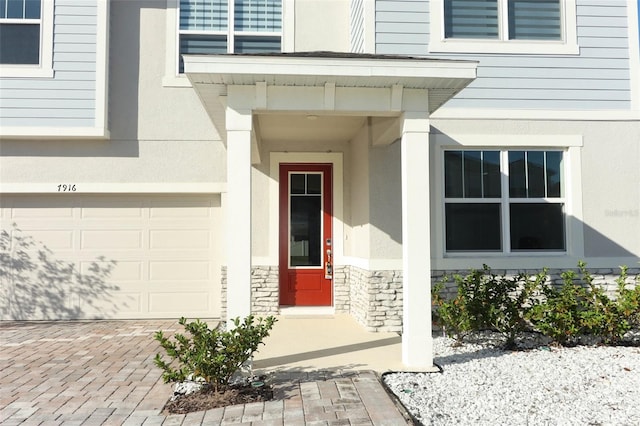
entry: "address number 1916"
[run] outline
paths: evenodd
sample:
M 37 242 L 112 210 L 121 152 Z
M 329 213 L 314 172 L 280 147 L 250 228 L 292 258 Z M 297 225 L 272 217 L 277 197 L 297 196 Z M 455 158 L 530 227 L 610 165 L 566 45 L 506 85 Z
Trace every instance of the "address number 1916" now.
M 59 184 L 57 187 L 58 192 L 75 192 L 76 190 L 76 185 L 74 184 Z

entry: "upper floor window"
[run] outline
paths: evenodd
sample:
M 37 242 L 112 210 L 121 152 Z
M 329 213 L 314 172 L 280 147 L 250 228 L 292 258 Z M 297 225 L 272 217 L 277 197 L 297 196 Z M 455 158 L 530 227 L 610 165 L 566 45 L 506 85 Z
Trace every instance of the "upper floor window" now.
M 0 64 L 35 65 L 40 64 L 41 27 L 42 6 L 41 0 L 0 0 Z
M 513 150 L 446 150 L 444 155 L 445 235 L 445 252 L 511 252 L 566 251 L 566 226 L 563 151 Z
M 256 53 L 267 52 L 280 52 L 282 41 L 282 0 L 180 0 L 179 23 L 179 73 L 183 72 L 182 54 Z
M 576 36 L 576 12 L 575 0 L 445 0 L 431 2 L 432 29 L 430 44 L 430 52 L 485 53 L 578 54 Z
M 0 0 L 0 77 L 53 77 L 53 72 L 52 62 L 53 50 L 53 0 Z
M 497 39 L 506 40 L 561 40 L 561 13 L 560 0 L 445 0 L 444 6 L 445 28 L 445 38 Z

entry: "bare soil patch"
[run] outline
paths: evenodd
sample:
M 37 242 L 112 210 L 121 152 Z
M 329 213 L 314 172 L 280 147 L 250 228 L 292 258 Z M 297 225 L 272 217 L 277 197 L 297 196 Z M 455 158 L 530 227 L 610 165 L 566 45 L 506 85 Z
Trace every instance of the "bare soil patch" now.
M 273 390 L 271 386 L 266 384 L 260 387 L 255 387 L 250 384 L 243 383 L 229 386 L 221 390 L 216 391 L 211 387 L 205 387 L 199 391 L 186 395 L 181 396 L 173 401 L 168 401 L 164 408 L 164 412 L 170 414 L 184 414 L 196 411 L 201 411 L 233 405 L 251 403 L 255 402 L 268 401 L 273 399 Z

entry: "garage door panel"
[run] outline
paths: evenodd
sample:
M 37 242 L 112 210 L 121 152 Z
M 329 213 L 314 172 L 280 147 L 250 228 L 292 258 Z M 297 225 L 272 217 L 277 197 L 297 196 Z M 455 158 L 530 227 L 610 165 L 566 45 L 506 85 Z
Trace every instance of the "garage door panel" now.
M 79 310 L 82 314 L 82 318 L 136 318 L 144 316 L 142 302 L 143 292 L 119 292 L 108 298 L 97 298 L 82 296 L 79 300 Z
M 81 214 L 82 218 L 90 219 L 93 218 L 142 218 L 143 214 L 143 208 L 141 200 L 125 200 L 121 201 L 116 205 L 109 205 L 109 202 L 104 200 L 95 199 L 85 201 L 81 210 Z
M 140 249 L 143 247 L 142 238 L 142 232 L 134 230 L 103 230 L 97 231 L 95 230 L 81 231 L 81 249 Z
M 111 271 L 109 275 L 109 281 L 116 283 L 120 282 L 141 281 L 143 277 L 143 262 L 139 261 L 123 261 L 121 260 L 112 265 L 110 262 L 90 261 L 81 261 L 81 270 L 82 274 L 87 275 L 95 272 L 97 268 L 107 268 L 111 267 Z
M 179 203 L 174 200 L 164 199 L 166 200 L 156 200 L 152 201 L 150 209 L 150 218 L 153 219 L 191 217 L 210 217 L 212 204 L 211 200 L 189 199 L 182 200 Z
M 29 235 L 35 240 L 39 241 L 50 250 L 69 250 L 73 249 L 73 236 L 74 234 L 72 230 L 49 230 L 35 229 L 29 231 Z
M 57 194 L 53 196 L 2 196 L 2 228 L 14 232 L 12 223 L 17 223 L 16 234 L 31 238 L 38 244 L 24 251 L 36 269 L 28 273 L 17 274 L 15 282 L 0 290 L 0 318 L 5 319 L 140 318 L 164 318 L 184 315 L 211 318 L 220 316 L 220 263 L 215 254 L 220 251 L 214 220 L 220 213 L 212 211 L 219 205 L 219 196 L 189 196 Z M 47 252 L 44 259 L 39 258 L 39 252 Z
M 209 295 L 207 292 L 199 291 L 184 291 L 180 293 L 169 292 L 163 293 L 150 293 L 149 308 L 150 312 L 164 312 L 168 311 L 185 312 L 205 312 L 210 310 Z
M 150 231 L 150 249 L 172 249 L 176 248 L 192 250 L 203 249 L 210 249 L 210 233 L 208 230 L 200 229 L 191 229 L 181 230 L 178 229 L 174 230 L 154 230 Z
M 164 261 L 166 262 L 151 261 L 149 267 L 150 273 L 149 277 L 151 281 L 158 280 L 177 280 L 188 281 L 207 280 L 210 278 L 209 269 L 209 262 L 194 262 L 184 261 L 180 262 Z
M 38 203 L 34 203 L 34 207 L 26 207 L 13 208 L 11 216 L 13 219 L 32 218 L 73 218 L 73 208 L 53 207 L 38 207 Z

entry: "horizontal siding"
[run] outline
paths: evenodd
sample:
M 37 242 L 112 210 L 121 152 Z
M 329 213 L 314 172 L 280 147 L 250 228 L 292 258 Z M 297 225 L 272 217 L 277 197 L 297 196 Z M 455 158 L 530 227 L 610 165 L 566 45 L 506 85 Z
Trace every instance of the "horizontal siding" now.
M 18 78 L 0 79 L 0 126 L 35 127 L 94 127 L 96 110 L 97 11 L 96 0 L 55 0 L 54 15 L 54 34 L 53 61 L 54 77 L 50 79 L 22 79 Z
M 577 0 L 577 31 L 580 55 L 572 55 L 444 54 L 429 54 L 428 48 L 430 25 L 429 0 L 377 0 L 376 5 L 376 53 L 479 60 L 478 79 L 450 101 L 447 106 L 471 108 L 526 109 L 629 109 L 630 103 L 629 43 L 628 37 L 626 0 Z

